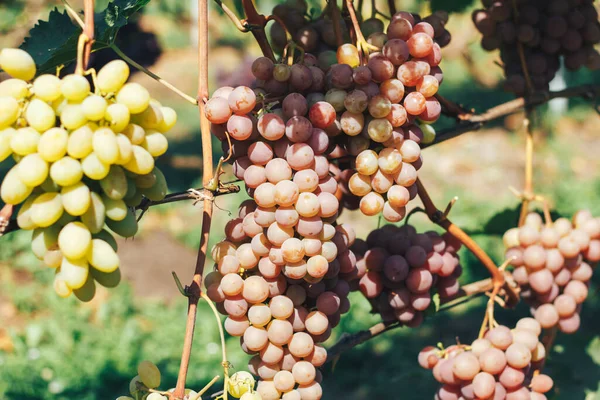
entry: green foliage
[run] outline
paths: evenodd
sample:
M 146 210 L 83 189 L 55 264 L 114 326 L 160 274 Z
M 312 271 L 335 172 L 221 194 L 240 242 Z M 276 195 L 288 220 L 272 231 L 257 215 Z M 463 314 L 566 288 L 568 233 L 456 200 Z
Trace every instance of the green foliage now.
M 442 10 L 450 13 L 453 12 L 463 12 L 471 6 L 473 5 L 473 0 L 454 0 L 450 1 L 446 0 L 430 0 L 432 11 Z
M 61 12 L 56 8 L 50 12 L 48 21 L 39 21 L 29 32 L 30 36 L 26 38 L 21 48 L 31 54 L 37 65 L 39 73 L 53 73 L 58 66 L 70 63 L 76 59 L 78 39 L 81 29 L 73 23 L 66 11 Z M 116 0 L 109 3 L 105 10 L 95 15 L 95 37 L 94 51 L 106 48 L 113 44 L 119 29 L 128 23 L 129 18 L 145 6 L 150 0 Z

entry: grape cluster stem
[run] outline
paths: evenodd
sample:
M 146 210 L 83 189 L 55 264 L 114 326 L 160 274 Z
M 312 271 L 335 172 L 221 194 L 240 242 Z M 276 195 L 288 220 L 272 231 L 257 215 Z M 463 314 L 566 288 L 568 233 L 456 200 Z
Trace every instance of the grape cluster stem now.
M 519 297 L 518 288 L 514 286 L 506 279 L 504 271 L 496 266 L 492 259 L 484 251 L 469 235 L 456 225 L 451 222 L 443 212 L 436 207 L 420 179 L 417 179 L 418 196 L 422 201 L 427 214 L 431 221 L 437 224 L 453 235 L 475 255 L 488 270 L 492 276 L 495 285 L 502 287 L 507 296 L 507 306 L 511 307 L 515 305 L 519 302 Z
M 338 342 L 328 349 L 328 357 L 327 362 L 335 362 L 343 352 L 350 350 L 355 347 L 388 331 L 402 327 L 403 325 L 397 322 L 381 322 L 374 325 L 368 329 L 357 332 L 353 334 L 347 334 L 343 335 Z M 444 312 L 471 300 L 483 295 L 493 289 L 494 284 L 492 278 L 488 278 L 462 286 L 460 292 L 454 297 L 446 299 L 442 302 L 443 306 L 439 308 L 437 312 Z

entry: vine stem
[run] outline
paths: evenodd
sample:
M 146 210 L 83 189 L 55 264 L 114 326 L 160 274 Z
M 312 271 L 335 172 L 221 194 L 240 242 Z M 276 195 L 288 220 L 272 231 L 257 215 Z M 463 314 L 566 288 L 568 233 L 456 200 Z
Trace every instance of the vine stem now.
M 328 349 L 328 353 L 327 362 L 332 362 L 344 352 L 349 350 L 388 331 L 405 326 L 395 321 L 393 322 L 381 322 L 374 325 L 366 330 L 360 331 L 353 334 L 343 336 L 339 341 Z M 473 299 L 493 289 L 493 283 L 492 279 L 489 278 L 468 284 L 462 287 L 460 293 L 451 298 L 446 299 L 441 303 L 447 306 L 441 307 L 437 312 L 444 312 Z
M 476 256 L 489 272 L 495 285 L 503 286 L 508 297 L 507 305 L 512 306 L 517 304 L 519 300 L 518 290 L 506 279 L 505 274 L 502 270 L 498 268 L 491 258 L 485 252 L 470 236 L 459 227 L 451 222 L 444 213 L 435 206 L 427 191 L 421 181 L 417 177 L 416 186 L 417 184 L 418 195 L 422 201 L 427 214 L 430 220 L 443 228 L 455 237 Z
M 214 197 L 210 190 L 204 188 L 203 217 L 200 241 L 193 279 L 191 285 L 187 288 L 188 302 L 188 311 L 185 335 L 180 367 L 175 390 L 169 400 L 183 400 L 185 393 L 185 386 L 191 355 L 196 319 L 198 303 L 202 293 L 201 286 L 208 245 L 209 236 L 212 219 Z M 208 88 L 208 0 L 198 0 L 198 46 L 199 64 L 198 99 L 203 159 L 203 186 L 206 187 L 210 185 L 213 178 L 213 172 L 212 147 L 210 129 L 210 124 L 205 115 L 205 100 L 209 97 Z
M 531 110 L 527 108 L 524 124 L 526 132 L 526 149 L 525 153 L 526 157 L 525 164 L 525 178 L 523 195 L 519 220 L 519 226 L 523 225 L 529 210 L 530 197 L 533 196 L 533 166 L 534 144 L 533 132 L 531 120 Z
M 83 30 L 79 37 L 77 49 L 77 55 L 76 74 L 83 75 L 88 65 L 91 52 L 94 41 L 94 0 L 84 0 L 84 23 Z
M 120 57 L 135 68 L 149 76 L 178 95 L 187 101 L 196 106 L 198 103 L 197 99 L 195 99 L 174 86 L 170 83 L 146 68 L 135 61 L 129 57 L 119 48 L 113 43 L 109 47 Z
M 269 58 L 273 61 L 276 62 L 275 56 L 266 36 L 265 29 L 268 20 L 265 16 L 258 13 L 253 0 L 242 0 L 242 4 L 246 17 L 245 22 L 254 27 L 251 31 L 259 45 L 264 56 Z

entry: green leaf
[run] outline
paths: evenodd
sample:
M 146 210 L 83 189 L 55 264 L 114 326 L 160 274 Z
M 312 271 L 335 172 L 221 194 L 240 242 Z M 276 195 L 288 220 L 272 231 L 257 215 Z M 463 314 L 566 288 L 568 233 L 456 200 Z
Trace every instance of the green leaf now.
M 473 4 L 474 0 L 450 0 L 452 1 L 444 0 L 431 0 L 431 8 L 432 12 L 440 10 L 447 11 L 448 13 L 453 12 L 463 12 Z
M 50 12 L 48 21 L 39 21 L 30 31 L 21 48 L 31 54 L 35 61 L 38 69 L 38 73 L 54 73 L 56 68 L 61 65 L 70 63 L 76 59 L 78 38 L 82 30 L 72 22 L 66 11 L 62 12 L 56 8 Z M 95 14 L 95 42 L 93 50 L 96 51 L 110 46 L 115 40 L 119 29 L 127 24 L 132 16 L 148 4 L 150 0 L 115 0 L 110 2 L 105 10 Z
M 491 217 L 489 221 L 484 226 L 482 233 L 489 235 L 496 235 L 501 236 L 509 229 L 517 226 L 520 214 L 521 206 L 519 203 L 515 208 L 508 208 L 503 210 Z M 553 221 L 562 216 L 559 213 L 552 211 L 551 216 Z M 544 218 L 542 211 L 537 211 L 540 215 Z M 529 211 L 533 212 L 535 210 L 531 207 Z
M 101 13 L 95 15 L 96 33 L 96 39 L 99 45 L 104 44 L 104 48 L 113 43 L 119 29 L 127 24 L 130 17 L 148 4 L 150 0 L 116 0 L 108 4 L 107 8 Z
M 76 58 L 77 44 L 79 29 L 74 25 L 66 12 L 61 12 L 56 8 L 50 12 L 48 21 L 44 21 L 40 20 L 29 32 L 30 36 L 26 38 L 21 48 L 30 54 L 34 59 L 38 69 L 38 73 L 54 72 L 57 66 L 71 62 Z

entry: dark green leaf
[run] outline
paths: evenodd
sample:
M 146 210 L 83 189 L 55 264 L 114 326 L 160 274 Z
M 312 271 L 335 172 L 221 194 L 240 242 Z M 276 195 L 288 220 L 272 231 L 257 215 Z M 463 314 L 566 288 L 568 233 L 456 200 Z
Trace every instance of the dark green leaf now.
M 505 209 L 494 215 L 485 225 L 482 232 L 476 232 L 479 234 L 496 235 L 501 236 L 509 229 L 517 226 L 520 214 L 521 206 L 519 203 L 515 208 L 510 209 L 510 208 Z M 561 217 L 561 215 L 553 211 L 551 215 L 553 221 Z M 543 217 L 543 213 L 541 211 L 536 211 Z M 535 211 L 532 207 L 530 210 Z
M 462 12 L 473 4 L 473 0 L 454 0 L 450 1 L 446 0 L 431 0 L 431 7 L 432 11 L 436 11 L 441 10 L 449 12 Z
M 48 21 L 39 21 L 30 31 L 21 48 L 31 54 L 35 61 L 38 68 L 38 73 L 53 73 L 58 66 L 72 62 L 76 59 L 78 38 L 81 31 L 71 20 L 67 13 L 55 9 L 50 13 Z M 130 17 L 148 4 L 150 0 L 116 0 L 109 3 L 105 10 L 95 15 L 95 31 L 96 41 L 93 50 L 98 50 L 110 46 L 115 40 L 118 30 L 127 24 Z
M 71 62 L 76 58 L 77 44 L 79 29 L 74 25 L 66 12 L 60 12 L 56 8 L 50 12 L 48 21 L 40 21 L 30 30 L 29 35 L 21 46 L 21 48 L 29 53 L 35 60 L 39 73 L 54 72 L 57 66 Z

